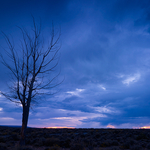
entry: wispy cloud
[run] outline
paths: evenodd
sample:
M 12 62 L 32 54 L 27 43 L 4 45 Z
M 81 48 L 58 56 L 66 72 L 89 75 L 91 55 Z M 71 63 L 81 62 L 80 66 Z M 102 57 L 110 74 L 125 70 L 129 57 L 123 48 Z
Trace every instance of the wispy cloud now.
M 130 85 L 131 83 L 135 83 L 136 82 L 140 79 L 141 75 L 139 73 L 132 75 L 131 75 L 126 78 L 126 79 L 121 82 L 126 85 Z
M 102 85 L 99 85 L 97 86 L 105 91 L 106 89 L 107 88 Z
M 86 90 L 84 89 L 79 89 L 77 87 L 75 91 L 67 91 L 66 93 L 70 94 L 72 96 L 79 96 L 80 97 L 82 92 Z
M 0 119 L 3 120 L 9 120 L 7 121 L 16 120 L 14 118 L 10 117 L 1 117 Z
M 108 114 L 114 113 L 118 113 L 118 111 L 111 107 L 103 106 L 101 107 L 91 107 L 94 109 L 98 112 L 103 113 L 107 113 L 105 114 L 109 113 Z

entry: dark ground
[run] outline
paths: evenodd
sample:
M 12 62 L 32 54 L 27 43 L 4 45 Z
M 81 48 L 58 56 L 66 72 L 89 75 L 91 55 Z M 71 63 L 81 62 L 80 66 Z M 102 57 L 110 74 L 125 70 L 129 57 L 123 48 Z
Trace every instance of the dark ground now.
M 26 146 L 22 147 L 19 147 L 18 144 L 20 137 L 20 128 L 18 127 L 4 127 L 0 126 L 0 150 L 149 150 L 150 148 L 150 130 L 148 129 L 57 129 L 35 128 L 29 128 L 27 129 L 27 133 Z

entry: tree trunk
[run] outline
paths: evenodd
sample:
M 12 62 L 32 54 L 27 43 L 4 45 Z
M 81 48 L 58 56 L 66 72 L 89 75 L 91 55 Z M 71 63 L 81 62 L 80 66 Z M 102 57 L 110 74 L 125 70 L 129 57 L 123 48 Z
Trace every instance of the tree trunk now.
M 18 144 L 22 145 L 20 146 L 25 145 L 26 133 L 27 126 L 29 114 L 29 106 L 23 106 L 23 111 L 22 122 L 21 135 L 20 143 Z

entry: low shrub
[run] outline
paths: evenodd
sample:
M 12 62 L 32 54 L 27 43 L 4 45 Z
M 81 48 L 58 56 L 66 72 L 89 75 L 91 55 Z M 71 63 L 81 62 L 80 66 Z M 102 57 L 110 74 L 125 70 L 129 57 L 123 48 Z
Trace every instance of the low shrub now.
M 149 149 L 150 149 L 150 143 L 148 144 L 147 144 L 146 148 Z
M 107 147 L 112 146 L 113 141 L 111 140 L 104 140 L 106 141 L 102 142 L 100 146 L 103 147 Z
M 61 140 L 60 141 L 60 145 L 59 143 L 60 147 L 69 148 L 70 148 L 70 145 L 71 141 L 68 137 L 67 139 Z
M 59 139 L 57 138 L 52 138 L 54 137 L 50 138 L 49 138 L 44 141 L 44 145 L 47 146 L 53 146 L 61 144 L 60 143 Z
M 44 146 L 45 138 L 43 137 L 39 138 L 35 138 L 34 140 L 32 140 L 33 145 L 37 147 Z
M 121 150 L 117 147 L 113 147 L 111 148 L 109 149 L 111 150 Z
M 8 150 L 8 149 L 5 143 L 0 143 L 0 150 Z
M 71 145 L 70 150 L 85 150 L 85 149 L 82 143 L 75 143 Z
M 20 136 L 18 134 L 14 133 L 11 135 L 11 136 L 14 141 L 19 141 L 20 140 Z
M 5 137 L 0 137 L 0 143 L 3 143 L 7 141 Z
M 134 145 L 135 141 L 133 139 L 129 138 L 127 138 L 129 139 L 125 141 L 122 145 L 123 148 L 128 149 L 133 145 Z
M 139 145 L 134 145 L 129 149 L 132 150 L 145 150 Z
M 119 144 L 120 143 L 116 140 L 113 140 L 111 144 L 113 145 L 111 146 L 118 146 Z
M 28 146 L 24 146 L 16 145 L 14 148 L 14 150 L 34 150 L 32 147 Z
M 136 141 L 137 140 L 147 139 L 147 138 L 146 134 L 142 133 L 140 134 L 136 137 Z
M 45 150 L 60 150 L 60 147 L 58 146 L 52 146 L 54 147 L 45 148 Z

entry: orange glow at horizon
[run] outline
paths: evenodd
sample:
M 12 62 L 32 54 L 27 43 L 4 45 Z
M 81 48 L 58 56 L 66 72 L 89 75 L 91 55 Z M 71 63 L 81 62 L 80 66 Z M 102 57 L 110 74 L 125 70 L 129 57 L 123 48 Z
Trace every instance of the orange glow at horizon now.
M 145 127 L 141 127 L 140 129 L 150 129 L 150 126 L 143 126 Z
M 61 129 L 65 128 L 70 129 L 75 129 L 75 127 L 47 127 L 45 128 L 52 129 Z
M 109 124 L 108 126 L 107 124 L 107 128 L 115 128 L 115 126 Z

